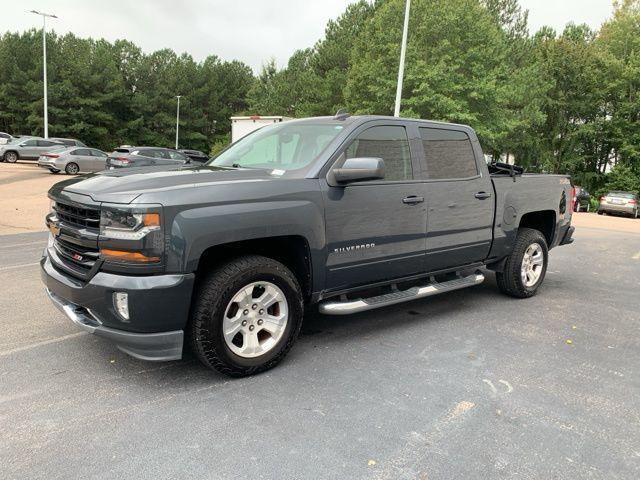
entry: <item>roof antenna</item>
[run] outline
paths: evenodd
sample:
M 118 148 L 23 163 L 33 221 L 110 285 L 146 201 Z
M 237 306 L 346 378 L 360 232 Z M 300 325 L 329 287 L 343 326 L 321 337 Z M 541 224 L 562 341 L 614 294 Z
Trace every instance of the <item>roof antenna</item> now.
M 335 120 L 344 120 L 352 115 L 346 110 L 348 109 L 340 108 L 336 113 L 334 117 Z

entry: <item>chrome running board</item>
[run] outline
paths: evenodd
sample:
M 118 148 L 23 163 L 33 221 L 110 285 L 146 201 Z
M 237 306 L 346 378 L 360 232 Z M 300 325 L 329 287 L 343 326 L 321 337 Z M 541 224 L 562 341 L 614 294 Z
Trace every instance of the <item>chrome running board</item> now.
M 372 297 L 350 300 L 342 300 L 342 301 L 331 299 L 323 301 L 319 304 L 319 310 L 321 314 L 336 315 L 344 315 L 356 313 L 392 305 L 439 294 L 472 286 L 480 284 L 484 281 L 484 275 L 479 272 L 470 275 L 443 282 L 433 282 L 426 285 L 413 287 L 403 291 L 398 290 L 390 293 Z

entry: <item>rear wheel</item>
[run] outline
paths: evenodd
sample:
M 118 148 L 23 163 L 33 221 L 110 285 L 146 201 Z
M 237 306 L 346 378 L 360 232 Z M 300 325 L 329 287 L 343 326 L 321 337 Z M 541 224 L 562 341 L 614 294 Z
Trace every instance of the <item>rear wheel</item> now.
M 535 295 L 545 276 L 548 262 L 548 248 L 546 240 L 543 234 L 537 230 L 526 228 L 521 228 L 518 233 L 512 253 L 507 259 L 503 271 L 496 273 L 497 284 L 502 292 L 518 298 L 527 298 Z
M 14 163 L 18 160 L 18 156 L 16 152 L 11 151 L 4 154 L 4 160 L 9 163 Z
M 67 164 L 65 168 L 65 172 L 70 175 L 74 175 L 79 173 L 79 168 L 77 164 L 73 162 L 71 162 Z
M 187 334 L 192 350 L 205 365 L 227 375 L 238 377 L 259 373 L 277 365 L 289 351 L 298 335 L 302 324 L 303 310 L 302 294 L 297 280 L 288 268 L 273 259 L 253 255 L 238 258 L 217 268 L 202 279 L 197 291 L 192 315 Z

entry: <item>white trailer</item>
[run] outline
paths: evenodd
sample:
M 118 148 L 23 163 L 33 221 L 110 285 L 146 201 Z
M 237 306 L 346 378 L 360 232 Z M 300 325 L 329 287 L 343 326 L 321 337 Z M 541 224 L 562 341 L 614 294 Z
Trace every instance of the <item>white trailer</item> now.
M 256 115 L 252 116 L 238 116 L 230 117 L 231 121 L 231 139 L 232 143 L 236 141 L 257 129 L 269 124 L 279 123 L 291 119 L 291 117 L 277 116 L 261 116 Z

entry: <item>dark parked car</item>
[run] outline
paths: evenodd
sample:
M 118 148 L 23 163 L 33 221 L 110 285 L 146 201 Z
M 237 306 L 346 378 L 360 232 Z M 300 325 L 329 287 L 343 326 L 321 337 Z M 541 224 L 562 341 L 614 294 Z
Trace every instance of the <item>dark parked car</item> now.
M 49 139 L 53 141 L 55 141 L 61 143 L 66 146 L 73 146 L 86 147 L 86 144 L 76 139 L 67 138 L 63 138 L 51 137 Z
M 496 272 L 498 289 L 513 297 L 533 297 L 543 282 L 552 248 L 572 242 L 571 205 L 574 192 L 567 176 L 522 174 L 522 169 L 502 164 L 486 165 L 476 133 L 468 126 L 381 116 L 338 116 L 295 120 L 266 126 L 244 137 L 204 166 L 122 169 L 58 183 L 48 191 L 54 207 L 46 219 L 51 235 L 41 261 L 42 277 L 52 302 L 82 329 L 113 341 L 122 351 L 141 359 L 162 361 L 180 359 L 186 343 L 204 364 L 232 376 L 252 375 L 277 365 L 291 348 L 301 328 L 306 305 L 317 305 L 322 314 L 347 315 L 476 285 L 484 280 L 483 266 Z
M 192 160 L 192 163 L 196 164 L 197 163 L 201 164 L 206 162 L 209 160 L 209 156 L 208 156 L 201 151 L 195 150 L 185 149 L 177 150 L 182 153 Z
M 591 197 L 588 191 L 583 188 L 579 186 L 575 186 L 574 207 L 574 211 L 578 212 L 583 211 L 590 211 L 590 201 Z
M 617 191 L 613 191 L 602 197 L 601 196 L 599 201 L 598 214 L 621 214 L 631 216 L 637 219 L 640 214 L 639 198 L 637 194 L 631 192 Z
M 178 151 L 173 149 L 154 147 L 128 147 L 120 147 L 116 149 L 107 157 L 106 168 L 110 170 L 119 168 L 170 165 L 182 165 L 190 162 L 190 158 Z

